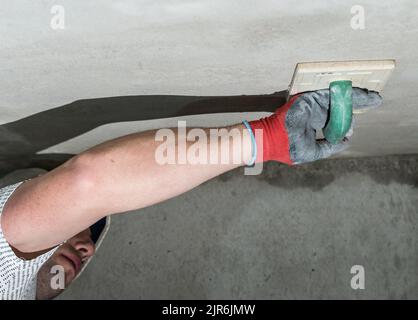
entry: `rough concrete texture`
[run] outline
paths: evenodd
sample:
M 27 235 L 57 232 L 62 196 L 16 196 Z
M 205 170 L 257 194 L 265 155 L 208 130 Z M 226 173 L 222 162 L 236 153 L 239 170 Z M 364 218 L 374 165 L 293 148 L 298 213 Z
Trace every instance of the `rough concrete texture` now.
M 0 122 L 5 123 L 80 99 L 114 96 L 161 94 L 206 95 L 230 95 L 270 93 L 286 89 L 289 84 L 295 64 L 302 61 L 395 58 L 398 65 L 384 92 L 385 103 L 383 109 L 358 117 L 353 147 L 345 155 L 359 156 L 414 153 L 418 152 L 418 120 L 416 113 L 418 78 L 416 71 L 418 21 L 416 17 L 418 2 L 413 0 L 389 1 L 376 0 L 362 1 L 365 11 L 365 30 L 353 30 L 349 25 L 354 14 L 349 10 L 359 1 L 320 1 L 300 0 L 296 6 L 293 1 L 260 0 L 256 2 L 247 0 L 192 0 L 174 1 L 126 0 L 122 1 L 102 0 L 46 0 L 38 1 L 5 1 L 0 8 L 0 36 L 2 47 L 0 54 L 0 71 L 4 80 L 0 88 Z M 125 133 L 175 123 L 155 121 L 151 122 L 116 124 L 97 129 L 89 134 L 50 148 L 44 151 L 76 153 L 103 140 Z M 65 30 L 53 30 L 50 26 L 52 5 L 62 5 L 65 10 Z M 212 125 L 233 122 L 238 118 L 221 116 L 192 119 L 190 124 Z
M 260 176 L 244 176 L 242 170 L 235 170 L 205 184 L 182 196 L 146 209 L 114 217 L 109 234 L 97 255 L 81 278 L 68 289 L 61 298 L 68 299 L 137 299 L 265 299 L 278 298 L 294 299 L 329 298 L 346 299 L 418 298 L 418 156 L 397 157 L 331 160 L 291 168 L 271 163 Z M 353 290 L 350 285 L 352 265 L 362 265 L 365 269 L 365 290 Z

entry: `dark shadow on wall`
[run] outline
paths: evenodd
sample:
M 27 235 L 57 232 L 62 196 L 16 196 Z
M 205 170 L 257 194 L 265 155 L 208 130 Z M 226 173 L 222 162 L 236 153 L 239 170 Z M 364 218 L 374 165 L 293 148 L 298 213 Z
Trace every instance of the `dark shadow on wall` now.
M 118 122 L 147 120 L 203 114 L 251 112 L 272 112 L 279 106 L 285 103 L 288 91 L 282 91 L 267 95 L 217 96 L 183 96 L 163 95 L 129 96 L 101 98 L 80 100 L 26 117 L 0 126 L 0 177 L 14 170 L 35 167 L 50 170 L 58 166 L 73 156 L 72 154 L 35 154 L 40 151 L 66 141 L 103 125 Z

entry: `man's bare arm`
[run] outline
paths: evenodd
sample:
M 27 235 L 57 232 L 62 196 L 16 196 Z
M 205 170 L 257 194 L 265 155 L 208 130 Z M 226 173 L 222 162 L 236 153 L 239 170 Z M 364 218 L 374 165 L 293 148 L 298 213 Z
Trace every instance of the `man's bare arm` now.
M 229 130 L 235 129 L 241 132 L 243 140 L 241 144 L 232 143 L 233 139 L 229 139 L 231 156 L 239 153 L 242 161 L 238 163 L 232 160 L 227 164 L 189 164 L 159 165 L 155 159 L 155 152 L 160 143 L 155 140 L 155 131 L 130 135 L 107 142 L 91 149 L 74 158 L 62 166 L 41 177 L 22 185 L 7 203 L 2 219 L 2 227 L 7 240 L 17 249 L 24 252 L 34 252 L 54 246 L 83 230 L 106 215 L 146 207 L 181 194 L 222 173 L 249 162 L 253 155 L 257 162 L 272 160 L 290 164 L 299 164 L 328 157 L 348 147 L 347 139 L 333 145 L 325 140 L 316 140 L 316 131 L 324 128 L 327 120 L 329 107 L 329 89 L 324 89 L 292 97 L 285 105 L 279 108 L 270 117 L 246 123 L 248 131 L 242 124 L 230 127 L 223 133 L 229 137 Z M 354 109 L 376 108 L 381 105 L 382 100 L 378 93 L 353 87 L 352 96 Z M 258 136 L 252 141 L 248 132 L 263 131 L 262 137 Z M 255 154 L 251 153 L 253 143 Z
M 75 157 L 56 169 L 42 176 L 26 182 L 17 189 L 5 206 L 1 221 L 4 234 L 9 243 L 20 252 L 36 252 L 55 246 L 90 226 L 102 217 L 112 214 L 146 207 L 181 194 L 222 173 L 246 163 L 251 157 L 251 142 L 248 134 L 244 134 L 248 146 L 246 155 L 242 156 L 243 162 L 238 164 L 224 164 L 211 165 L 189 164 L 159 165 L 155 159 L 155 151 L 161 142 L 155 141 L 155 130 L 142 133 L 133 134 L 103 143 Z M 241 152 L 241 146 L 233 144 L 231 139 L 231 153 Z M 227 129 L 238 129 L 242 132 L 247 131 L 242 124 Z

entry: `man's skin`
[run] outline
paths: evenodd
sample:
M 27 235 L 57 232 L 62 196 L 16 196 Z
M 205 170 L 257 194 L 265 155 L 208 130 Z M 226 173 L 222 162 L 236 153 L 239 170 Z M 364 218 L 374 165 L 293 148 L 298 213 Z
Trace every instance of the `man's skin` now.
M 109 141 L 92 148 L 73 158 L 53 171 L 22 184 L 12 195 L 4 208 L 0 221 L 5 238 L 20 257 L 33 257 L 48 249 L 58 245 L 92 225 L 103 217 L 113 214 L 143 208 L 177 196 L 225 172 L 251 162 L 253 156 L 251 135 L 243 123 L 225 128 L 217 138 L 219 148 L 225 145 L 225 140 L 229 143 L 230 160 L 226 165 L 217 160 L 217 164 L 170 164 L 160 165 L 155 158 L 156 150 L 163 142 L 156 141 L 156 131 L 133 134 Z M 285 105 L 277 109 L 273 115 L 250 123 L 251 132 L 262 131 L 264 137 L 256 136 L 256 160 L 261 162 L 271 160 L 291 164 L 299 164 L 328 157 L 342 150 L 348 146 L 346 139 L 336 144 L 332 144 L 324 140 L 316 140 L 316 131 L 324 128 L 327 120 L 330 100 L 329 90 L 325 89 L 293 96 Z M 382 100 L 378 93 L 354 87 L 352 95 L 354 109 L 376 108 L 381 105 Z M 241 143 L 235 143 L 229 132 L 232 130 L 240 132 Z M 212 156 L 212 139 L 206 139 L 207 155 Z M 186 149 L 190 148 L 195 142 L 187 141 Z M 223 152 L 220 148 L 218 154 L 220 159 Z M 206 129 L 207 137 L 210 129 Z M 180 140 L 176 137 L 176 143 Z
M 79 273 L 84 263 L 95 254 L 95 245 L 91 238 L 91 234 L 90 229 L 86 229 L 70 239 L 64 244 L 58 248 L 48 261 L 45 263 L 39 271 L 37 277 L 37 283 L 36 296 L 38 300 L 49 300 L 55 298 L 67 288 Z M 53 289 L 51 285 L 51 281 L 55 274 L 51 273 L 52 268 L 57 265 L 62 267 L 64 269 L 65 277 L 65 289 Z
M 89 227 L 102 218 L 108 215 L 147 207 L 179 195 L 225 172 L 248 163 L 251 159 L 251 138 L 243 124 L 227 127 L 228 131 L 235 128 L 242 132 L 243 144 L 233 144 L 230 136 L 226 133 L 230 146 L 230 159 L 237 154 L 242 159 L 241 163 L 215 164 L 191 164 L 159 165 L 155 159 L 155 150 L 162 142 L 155 141 L 155 131 L 133 134 L 115 139 L 96 146 L 76 156 L 61 166 L 44 175 L 23 183 L 13 194 L 5 206 L 1 219 L 2 228 L 6 239 L 20 257 L 32 258 L 61 243 Z M 187 148 L 194 143 L 187 141 Z

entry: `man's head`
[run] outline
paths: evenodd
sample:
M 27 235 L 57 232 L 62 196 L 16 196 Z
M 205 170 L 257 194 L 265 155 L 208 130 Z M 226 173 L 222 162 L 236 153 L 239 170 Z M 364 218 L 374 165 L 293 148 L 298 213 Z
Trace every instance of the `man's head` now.
M 70 239 L 60 247 L 42 267 L 38 273 L 37 286 L 37 299 L 43 300 L 52 299 L 62 293 L 64 289 L 54 289 L 51 285 L 51 280 L 57 274 L 53 271 L 55 266 L 59 266 L 64 272 L 64 276 L 65 288 L 68 287 L 78 274 L 85 262 L 95 254 L 95 243 L 92 238 L 90 227 Z

